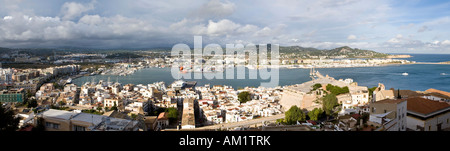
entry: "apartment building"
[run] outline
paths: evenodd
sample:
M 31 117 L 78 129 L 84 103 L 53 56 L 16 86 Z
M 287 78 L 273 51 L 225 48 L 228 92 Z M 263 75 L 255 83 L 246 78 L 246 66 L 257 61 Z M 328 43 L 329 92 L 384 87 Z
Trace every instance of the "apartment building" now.
M 35 118 L 42 118 L 43 120 L 46 131 L 136 131 L 139 129 L 139 125 L 137 121 L 122 119 L 114 118 L 102 115 L 91 114 L 85 113 L 78 113 L 67 111 L 50 109 L 35 116 Z M 38 119 L 34 121 L 39 121 Z
M 408 130 L 417 131 L 438 131 L 450 128 L 450 105 L 443 101 L 436 101 L 418 97 L 414 98 L 407 98 L 408 103 L 407 110 L 407 126 Z
M 407 101 L 404 99 L 387 99 L 375 102 L 374 102 L 369 105 L 370 109 L 370 117 L 368 122 L 368 126 L 369 125 L 376 127 L 377 127 L 376 131 L 406 131 L 407 125 Z

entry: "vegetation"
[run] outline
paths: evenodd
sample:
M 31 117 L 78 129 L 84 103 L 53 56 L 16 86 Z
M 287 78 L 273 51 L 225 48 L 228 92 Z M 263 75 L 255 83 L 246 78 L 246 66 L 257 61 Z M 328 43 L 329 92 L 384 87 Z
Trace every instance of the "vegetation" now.
M 51 105 L 50 108 L 52 109 L 61 110 L 65 110 L 69 109 L 69 107 L 59 106 Z
M 318 89 L 322 87 L 323 86 L 319 83 L 316 84 L 311 87 L 313 87 L 313 91 Z
M 11 110 L 9 110 L 5 109 L 1 104 L 0 106 L 0 131 L 14 131 L 18 129 L 18 127 L 20 119 L 17 116 L 17 119 L 14 115 L 14 112 Z
M 362 113 L 361 117 L 359 118 L 357 122 L 359 122 L 356 124 L 360 124 L 359 123 L 361 119 L 363 120 L 363 124 L 366 124 L 369 119 L 370 115 L 370 113 Z
M 312 111 L 308 112 L 308 116 L 310 119 L 311 120 L 316 121 L 320 118 L 323 113 L 323 110 L 320 108 L 314 108 Z
M 117 111 L 118 109 L 116 104 L 115 101 L 113 107 L 111 107 L 111 110 Z
M 327 56 L 327 58 L 331 58 L 331 56 L 345 56 L 345 58 L 385 58 L 390 55 L 387 54 L 381 53 L 369 50 L 363 50 L 356 48 L 351 48 L 347 46 L 345 46 L 333 49 L 327 50 L 323 50 L 312 48 L 306 48 L 298 46 L 281 47 L 280 45 L 279 51 L 280 53 L 287 54 L 293 54 L 298 57 L 307 58 L 311 58 L 311 56 Z
M 251 96 L 249 92 L 247 91 L 245 91 L 238 94 L 238 99 L 240 103 L 246 103 L 246 102 L 251 100 Z
M 349 88 L 346 86 L 342 88 L 338 86 L 333 86 L 335 85 L 328 84 L 326 87 L 327 91 L 331 92 L 332 94 L 337 95 L 342 94 L 349 93 Z
M 106 58 L 109 59 L 120 59 L 135 58 L 139 58 L 143 56 L 134 53 L 126 52 L 118 52 L 120 53 L 115 53 L 107 56 Z
M 164 108 L 159 108 L 150 113 L 150 116 L 158 116 L 160 113 L 165 112 L 166 109 Z
M 285 118 L 284 122 L 289 125 L 292 125 L 297 123 L 297 121 L 305 121 L 306 117 L 305 113 L 299 108 L 295 105 L 291 107 L 285 114 Z
M 64 89 L 64 85 L 61 85 L 56 82 L 54 82 L 53 85 L 55 89 Z
M 372 96 L 373 92 L 377 87 L 373 87 L 368 89 L 369 91 L 369 96 Z
M 31 131 L 45 131 L 44 119 L 40 117 L 38 118 L 37 119 L 37 125 L 31 129 L 33 130 Z
M 150 116 L 157 116 L 161 113 L 165 111 L 169 119 L 169 123 L 171 123 L 176 122 L 176 121 L 178 118 L 178 110 L 176 108 L 170 107 L 172 108 L 159 108 L 150 113 Z
M 99 111 L 92 109 L 88 109 L 90 110 L 82 110 L 83 113 L 95 114 L 99 115 L 103 115 L 103 112 L 99 112 Z
M 330 116 L 333 112 L 334 106 L 335 108 L 338 104 L 337 99 L 335 94 L 329 94 L 325 95 L 322 99 L 322 107 L 327 116 Z
M 137 116 L 136 114 L 131 114 L 131 117 L 130 115 L 131 119 L 136 120 Z
M 167 113 L 169 119 L 169 123 L 171 123 L 176 122 L 176 121 L 178 117 L 178 110 L 176 108 L 170 107 L 172 108 L 168 108 L 164 111 Z

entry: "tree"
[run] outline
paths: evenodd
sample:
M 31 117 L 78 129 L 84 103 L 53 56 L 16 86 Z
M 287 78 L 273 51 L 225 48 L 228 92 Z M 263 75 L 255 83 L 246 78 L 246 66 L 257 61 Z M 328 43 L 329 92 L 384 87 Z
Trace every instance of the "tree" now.
M 311 87 L 313 87 L 313 91 L 314 90 L 321 88 L 323 86 L 319 83 L 316 84 Z
M 331 93 L 333 94 L 328 94 L 323 97 L 322 100 L 322 107 L 328 117 L 329 116 L 332 114 L 332 109 L 333 111 L 334 107 L 338 105 L 337 99 L 335 94 Z
M 342 94 L 349 93 L 349 88 L 346 86 L 342 88 L 338 86 L 333 86 L 335 85 L 328 84 L 326 87 L 326 89 L 332 93 L 332 94 L 337 95 Z
M 113 107 L 111 107 L 111 110 L 117 111 L 117 106 L 115 102 L 114 103 Z
M 134 120 L 136 120 L 137 116 L 136 114 L 131 114 L 131 118 Z
M 372 96 L 373 92 L 377 87 L 373 87 L 368 89 L 369 91 L 369 96 Z
M 167 112 L 168 118 L 169 118 L 169 122 L 172 123 L 176 121 L 178 117 L 178 110 L 176 108 L 170 107 L 172 108 L 168 108 L 164 111 Z
M 238 98 L 240 103 L 244 103 L 251 100 L 251 97 L 249 92 L 247 91 L 243 91 L 245 92 L 242 92 L 238 94 Z
M 40 117 L 38 118 L 37 119 L 37 125 L 31 129 L 33 130 L 31 131 L 45 131 L 44 119 Z
M 321 114 L 322 116 L 323 110 L 320 108 L 314 108 L 312 111 L 308 112 L 308 117 L 309 115 L 310 120 L 317 121 L 320 117 Z
M 296 124 L 298 120 L 299 121 L 304 121 L 306 117 L 306 116 L 302 110 L 295 105 L 291 107 L 285 114 L 285 123 L 291 125 Z
M 34 99 L 30 100 L 28 103 L 27 101 L 27 106 L 28 108 L 32 108 L 33 106 L 33 108 L 38 106 L 38 104 L 36 100 L 37 99 Z
M 18 127 L 20 119 L 18 117 L 16 118 L 13 111 L 12 110 L 8 110 L 8 112 L 1 104 L 0 107 L 0 131 L 14 131 L 18 129 Z

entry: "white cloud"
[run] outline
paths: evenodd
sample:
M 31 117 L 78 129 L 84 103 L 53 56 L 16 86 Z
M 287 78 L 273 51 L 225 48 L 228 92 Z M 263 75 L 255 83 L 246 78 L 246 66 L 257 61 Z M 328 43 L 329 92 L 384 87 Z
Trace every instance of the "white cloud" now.
M 354 35 L 350 35 L 346 38 L 349 40 L 356 40 L 357 38 L 358 37 Z
M 62 18 L 66 20 L 71 20 L 81 16 L 82 14 L 86 12 L 94 9 L 94 3 L 96 2 L 95 0 L 88 4 L 84 4 L 73 2 L 68 2 L 64 3 L 61 9 L 62 14 L 63 14 Z
M 450 40 L 445 40 L 440 43 L 443 45 L 450 45 Z
M 216 22 L 209 20 L 209 22 L 207 28 L 207 34 L 211 36 L 215 36 L 228 35 L 233 34 L 236 29 L 240 27 L 240 25 L 233 22 L 229 20 L 225 19 L 217 22 Z

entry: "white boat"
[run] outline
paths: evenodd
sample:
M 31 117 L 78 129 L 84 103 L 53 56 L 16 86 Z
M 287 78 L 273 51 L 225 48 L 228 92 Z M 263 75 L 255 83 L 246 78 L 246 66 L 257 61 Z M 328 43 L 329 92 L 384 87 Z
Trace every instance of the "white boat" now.
M 69 78 L 66 82 L 67 84 L 71 84 L 72 82 L 72 78 Z
M 403 75 L 404 76 L 410 75 L 409 74 L 405 72 L 401 74 Z
M 441 75 L 448 75 L 445 73 L 441 73 Z

